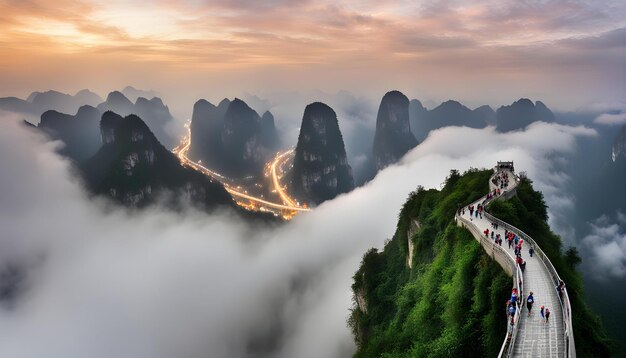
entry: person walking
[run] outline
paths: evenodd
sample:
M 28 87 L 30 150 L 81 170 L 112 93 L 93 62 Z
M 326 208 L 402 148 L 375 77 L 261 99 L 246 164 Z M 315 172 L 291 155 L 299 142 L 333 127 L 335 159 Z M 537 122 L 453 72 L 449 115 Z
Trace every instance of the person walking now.
M 532 308 L 532 306 L 534 303 L 534 296 L 532 291 L 531 291 L 527 299 L 527 303 L 528 317 L 530 317 Z
M 529 250 L 529 254 L 532 259 L 534 252 L 534 248 L 531 246 Z
M 543 321 L 545 318 L 545 310 L 544 306 L 541 306 L 540 310 L 540 314 Z
M 545 321 L 547 325 L 549 322 L 549 320 L 550 312 L 548 308 L 546 308 L 545 311 Z
M 559 283 L 557 287 L 556 288 L 559 295 L 560 300 L 561 300 L 562 302 L 563 298 L 564 282 L 561 280 L 559 280 Z

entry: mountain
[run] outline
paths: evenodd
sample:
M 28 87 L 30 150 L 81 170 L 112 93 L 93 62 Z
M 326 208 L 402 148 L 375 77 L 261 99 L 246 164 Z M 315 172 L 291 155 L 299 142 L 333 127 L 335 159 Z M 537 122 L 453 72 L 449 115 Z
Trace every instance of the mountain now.
M 107 111 L 111 111 L 116 113 L 122 116 L 126 116 L 133 113 L 135 110 L 134 105 L 124 94 L 119 91 L 111 91 L 107 96 L 106 100 L 98 105 L 97 108 L 103 113 Z
M 34 114 L 35 112 L 31 102 L 15 97 L 5 97 L 0 99 L 0 109 L 5 111 L 16 112 L 26 114 Z
M 174 205 L 178 203 L 180 198 L 187 200 L 203 208 L 210 209 L 220 205 L 233 206 L 233 201 L 222 185 L 211 181 L 202 174 L 190 168 L 183 167 L 176 156 L 164 147 L 141 119 L 135 115 L 121 116 L 108 110 L 102 116 L 100 127 L 103 144 L 96 154 L 80 166 L 87 185 L 95 193 L 107 196 L 120 203 L 135 207 L 142 207 L 154 202 L 158 199 L 164 199 L 168 203 Z
M 496 125 L 496 111 L 494 111 L 491 107 L 487 105 L 483 105 L 483 106 L 478 107 L 473 110 L 475 117 L 480 119 L 480 121 L 484 121 L 487 125 Z
M 432 130 L 449 126 L 464 126 L 474 128 L 483 128 L 491 124 L 495 124 L 495 113 L 491 107 L 485 105 L 472 110 L 457 101 L 451 100 L 442 103 L 432 110 L 426 110 L 419 101 L 413 99 L 410 113 L 411 125 L 413 132 L 418 140 L 423 141 Z
M 353 277 L 353 306 L 348 322 L 352 330 L 357 348 L 353 357 L 496 357 L 507 334 L 505 304 L 511 292 L 511 277 L 485 252 L 467 229 L 457 226 L 453 218 L 458 204 L 472 202 L 488 191 L 488 180 L 493 172 L 489 170 L 471 170 L 461 175 L 453 170 L 441 190 L 419 188 L 410 194 L 400 211 L 395 231 L 382 250 L 372 248 L 364 254 L 360 267 Z M 573 326 L 577 353 L 580 357 L 605 357 L 610 355 L 609 339 L 600 320 L 590 310 L 584 300 L 582 278 L 576 270 L 576 263 L 579 259 L 574 249 L 565 250 L 559 237 L 551 231 L 547 222 L 547 209 L 541 193 L 534 190 L 530 181 L 524 178 L 518 187 L 517 195 L 507 201 L 495 201 L 489 208 L 492 214 L 523 230 L 536 239 L 567 285 L 572 309 Z
M 77 102 L 83 105 L 97 106 L 97 105 L 103 101 L 101 97 L 95 93 L 87 89 L 83 89 L 76 93 L 74 97 Z
M 223 99 L 217 107 L 206 100 L 202 99 L 197 101 L 194 105 L 190 127 L 191 137 L 191 144 L 188 155 L 196 160 L 202 160 L 203 164 L 211 168 L 216 168 L 220 166 L 222 149 L 221 138 L 224 122 L 224 115 L 230 103 L 228 99 Z
M 330 200 L 340 194 L 351 191 L 354 187 L 354 181 L 351 168 L 348 163 L 343 139 L 334 110 L 325 104 L 317 102 L 306 106 L 303 117 L 295 153 L 293 168 L 288 175 L 290 179 L 290 187 L 294 195 L 305 202 L 318 204 L 326 200 Z
M 242 100 L 236 98 L 232 101 L 225 99 L 216 106 L 203 99 L 195 102 L 191 124 L 191 145 L 189 155 L 196 160 L 201 160 L 207 166 L 226 175 L 238 178 L 251 175 L 260 175 L 266 162 L 272 157 L 279 145 L 273 115 L 266 111 L 262 117 Z
M 30 94 L 26 100 L 13 97 L 0 98 L 0 109 L 31 115 L 38 117 L 45 112 L 49 110 L 53 110 L 65 113 L 75 113 L 81 106 L 86 105 L 94 106 L 103 101 L 98 95 L 88 90 L 84 89 L 76 93 L 74 96 L 57 91 L 51 90 L 43 92 L 34 92 Z
M 82 90 L 73 96 L 56 91 L 50 90 L 42 93 L 38 92 L 33 93 L 29 98 L 32 98 L 32 104 L 38 111 L 55 110 L 65 113 L 75 113 L 79 107 L 85 105 L 96 106 L 102 99 L 94 93 L 87 90 Z
M 612 149 L 612 161 L 615 162 L 619 160 L 626 161 L 626 125 L 624 125 L 619 132 L 615 138 L 613 142 Z
M 221 169 L 218 165 L 218 169 L 231 176 L 240 177 L 257 174 L 261 172 L 266 161 L 271 155 L 271 154 L 261 142 L 261 117 L 242 100 L 235 98 L 230 104 L 224 116 L 224 125 L 222 133 L 222 153 L 223 159 Z
M 279 138 L 276 130 L 274 117 L 272 113 L 266 110 L 261 117 L 260 126 L 260 133 L 259 135 L 261 143 L 268 147 L 272 147 L 276 148 L 279 147 Z
M 174 120 L 168 108 L 159 97 L 154 97 L 149 100 L 143 97 L 136 98 L 135 104 L 120 91 L 113 91 L 108 94 L 106 101 L 99 104 L 97 108 L 103 113 L 107 111 L 111 111 L 123 116 L 134 114 L 145 120 L 149 127 L 153 129 L 156 136 L 167 148 L 173 148 L 177 143 L 177 139 L 168 134 L 165 127 Z
M 410 125 L 412 132 L 418 141 L 422 141 L 426 138 L 427 134 L 430 129 L 426 129 L 425 122 L 425 117 L 428 111 L 422 104 L 419 100 L 415 99 L 411 99 L 409 103 L 409 117 Z
M 131 86 L 127 86 L 120 92 L 123 94 L 131 101 L 136 102 L 139 97 L 150 98 L 158 97 L 160 95 L 155 91 L 149 90 L 145 90 L 137 89 Z
M 523 98 L 508 106 L 503 106 L 498 109 L 496 115 L 496 129 L 500 132 L 507 132 L 522 129 L 536 121 L 553 122 L 555 117 L 551 110 L 540 101 L 534 103 L 527 98 Z
M 78 162 L 82 161 L 92 156 L 97 152 L 101 145 L 100 130 L 99 131 L 100 113 L 96 108 L 86 105 L 79 108 L 75 115 L 70 115 L 51 110 L 44 112 L 41 116 L 41 120 L 37 127 L 44 132 L 51 138 L 55 140 L 60 140 L 64 142 L 64 147 L 59 150 L 59 153 L 68 157 Z
M 405 95 L 398 91 L 390 91 L 383 96 L 379 107 L 376 124 L 376 129 L 373 146 L 373 154 L 377 170 L 380 170 L 387 166 L 396 162 L 407 152 L 418 144 L 417 140 L 410 130 L 409 113 L 409 100 Z

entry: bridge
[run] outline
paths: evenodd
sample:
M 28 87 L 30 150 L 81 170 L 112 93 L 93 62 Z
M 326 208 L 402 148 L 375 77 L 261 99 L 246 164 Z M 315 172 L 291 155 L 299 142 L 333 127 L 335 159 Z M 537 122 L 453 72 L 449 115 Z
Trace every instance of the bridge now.
M 570 304 L 567 287 L 563 287 L 560 295 L 556 287 L 562 282 L 552 263 L 533 239 L 519 229 L 485 212 L 482 213 L 482 217 L 471 217 L 468 208 L 471 204 L 476 208 L 479 204 L 483 206 L 494 200 L 505 200 L 515 196 L 521 177 L 515 175 L 512 162 L 499 162 L 489 182 L 490 192 L 458 212 L 455 216 L 457 224 L 468 229 L 483 248 L 513 279 L 513 287 L 519 290 L 517 308 L 512 325 L 507 316 L 508 331 L 498 357 L 576 357 Z M 514 249 L 510 248 L 504 237 L 504 230 L 513 232 L 524 240 L 522 255 L 526 262 L 524 271 L 516 263 Z M 498 245 L 491 237 L 492 223 L 499 224 L 494 235 L 500 234 L 503 239 L 502 245 Z M 535 300 L 530 317 L 525 306 L 526 299 L 532 290 Z M 541 306 L 549 308 L 551 313 L 549 323 L 545 323 L 539 312 Z M 498 182 L 497 178 L 505 173 L 509 180 Z M 531 258 L 528 251 L 531 246 L 536 253 Z M 486 229 L 490 229 L 488 238 L 484 233 Z M 504 301 L 501 309 L 506 310 Z

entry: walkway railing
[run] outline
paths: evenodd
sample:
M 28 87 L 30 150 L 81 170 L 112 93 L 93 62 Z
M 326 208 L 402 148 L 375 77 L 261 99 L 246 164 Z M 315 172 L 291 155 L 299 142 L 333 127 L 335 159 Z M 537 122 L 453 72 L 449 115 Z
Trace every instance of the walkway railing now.
M 457 224 L 468 229 L 484 248 L 488 254 L 491 246 L 491 255 L 507 272 L 513 276 L 514 282 L 514 287 L 518 289 L 520 298 L 524 297 L 523 288 L 523 274 L 515 259 L 504 249 L 482 235 L 475 225 L 458 214 L 455 217 Z M 535 254 L 541 261 L 550 275 L 555 285 L 555 291 L 562 280 L 551 262 L 547 256 L 536 242 L 528 235 L 521 230 L 497 218 L 485 211 L 484 214 L 487 219 L 510 231 L 514 232 L 532 246 L 535 250 Z M 567 357 L 575 358 L 576 354 L 569 296 L 565 285 L 563 285 L 562 294 L 559 294 L 562 312 L 563 313 L 564 337 L 566 348 Z M 499 353 L 498 357 L 512 356 L 513 348 L 517 335 L 518 322 L 521 316 L 519 303 L 521 299 L 516 302 L 516 316 L 512 330 L 507 335 Z M 509 199 L 515 195 L 517 190 L 517 185 L 520 181 L 520 177 L 516 176 L 514 178 L 516 185 L 505 191 L 500 196 L 486 196 L 480 204 L 484 206 L 493 201 L 499 199 Z M 494 179 L 491 176 L 490 182 Z M 501 259 L 506 258 L 504 262 Z
M 514 324 L 510 327 L 510 322 L 507 315 L 507 324 L 509 330 L 501 347 L 498 357 L 502 357 L 509 356 L 512 351 L 513 344 L 517 335 L 519 320 L 521 316 L 521 309 L 520 305 L 521 299 L 524 295 L 523 282 L 523 275 L 518 265 L 515 264 L 515 260 L 510 253 L 484 236 L 470 221 L 463 217 L 457 215 L 457 224 L 469 230 L 484 248 L 487 253 L 491 253 L 491 257 L 503 267 L 513 278 L 513 287 L 517 289 L 519 294 L 520 300 L 516 300 L 516 313 L 514 317 Z
M 516 233 L 519 237 L 523 239 L 534 248 L 536 256 L 539 258 L 546 268 L 550 275 L 554 284 L 554 289 L 557 290 L 557 287 L 561 281 L 561 279 L 553 265 L 547 256 L 536 242 L 528 235 L 521 230 L 501 220 L 486 212 L 484 214 L 490 221 L 495 222 L 508 230 Z M 562 294 L 559 294 L 561 307 L 563 315 L 564 332 L 567 356 L 574 358 L 576 357 L 571 311 L 571 306 L 566 286 L 564 284 Z

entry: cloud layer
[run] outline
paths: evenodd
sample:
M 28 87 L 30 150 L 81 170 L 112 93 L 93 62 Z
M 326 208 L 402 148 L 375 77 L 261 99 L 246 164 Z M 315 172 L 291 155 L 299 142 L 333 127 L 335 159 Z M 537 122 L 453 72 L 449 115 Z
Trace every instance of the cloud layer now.
M 493 129 L 444 128 L 436 131 L 421 145 L 407 155 L 400 164 L 388 168 L 366 186 L 324 204 L 276 229 L 250 227 L 227 212 L 209 216 L 191 210 L 176 214 L 156 208 L 140 212 L 128 212 L 88 198 L 68 171 L 70 165 L 52 153 L 52 145 L 8 119 L 3 119 L 3 129 L 0 133 L 0 214 L 0 270 L 21 269 L 18 294 L 12 303 L 0 305 L 0 356 L 41 357 L 201 357 L 208 356 L 249 357 L 348 357 L 354 348 L 346 322 L 351 301 L 350 282 L 363 253 L 371 246 L 380 247 L 394 231 L 398 212 L 408 193 L 419 185 L 438 188 L 451 168 L 490 167 L 498 160 L 513 159 L 519 171 L 524 169 L 546 195 L 549 203 L 555 198 L 554 189 L 564 178 L 556 174 L 546 176 L 550 163 L 575 149 L 577 137 L 593 135 L 593 130 L 538 122 L 523 132 L 499 134 Z
M 621 279 L 626 278 L 626 215 L 618 210 L 612 218 L 604 214 L 590 223 L 591 231 L 582 241 L 593 254 L 593 259 L 594 264 L 591 268 L 596 279 L 603 280 L 609 280 L 613 278 Z

